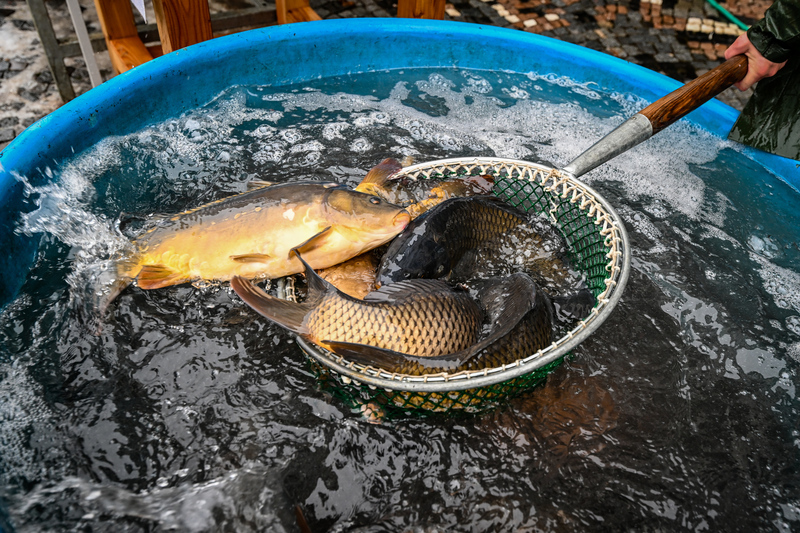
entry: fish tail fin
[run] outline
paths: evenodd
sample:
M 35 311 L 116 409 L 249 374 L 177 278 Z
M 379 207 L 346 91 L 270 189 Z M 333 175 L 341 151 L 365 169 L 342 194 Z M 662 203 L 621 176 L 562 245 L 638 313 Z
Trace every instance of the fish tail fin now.
M 387 158 L 371 169 L 361 182 L 355 189 L 357 192 L 374 193 L 376 189 L 380 189 L 388 183 L 393 175 L 403 168 L 401 164 L 396 160 L 392 158 Z
M 556 317 L 560 322 L 568 322 L 574 320 L 578 320 L 587 318 L 597 303 L 597 300 L 592 292 L 587 288 L 583 288 L 575 292 L 564 295 L 549 295 L 549 298 L 553 305 Z
M 298 334 L 307 334 L 308 330 L 304 323 L 308 313 L 317 306 L 327 292 L 332 289 L 337 290 L 313 271 L 295 248 L 291 250 L 304 265 L 308 287 L 307 298 L 302 302 L 294 302 L 271 296 L 251 282 L 239 276 L 234 276 L 231 281 L 231 285 L 235 292 L 251 307 L 263 316 Z
M 269 295 L 250 281 L 238 276 L 231 278 L 231 286 L 240 298 L 258 313 L 272 321 L 293 332 L 304 335 L 309 332 L 304 324 L 305 318 L 312 306 L 308 306 L 308 301 L 300 303 L 285 300 Z
M 118 261 L 106 261 L 94 265 L 74 274 L 69 281 L 73 291 L 73 304 L 76 312 L 85 326 L 95 334 L 99 334 L 111 304 L 133 281 L 133 277 L 127 274 L 130 266 L 123 260 L 124 266 Z

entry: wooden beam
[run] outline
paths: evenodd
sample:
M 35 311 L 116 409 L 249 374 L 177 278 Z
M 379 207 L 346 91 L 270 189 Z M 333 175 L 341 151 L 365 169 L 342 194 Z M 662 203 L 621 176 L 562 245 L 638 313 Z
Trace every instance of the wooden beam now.
M 446 0 L 398 0 L 397 14 L 398 18 L 409 18 L 432 19 L 442 20 L 444 17 Z
M 118 73 L 124 72 L 150 60 L 159 54 L 152 54 L 137 36 L 114 39 L 110 41 L 109 54 L 113 64 Z
M 207 0 L 153 0 L 153 4 L 163 52 L 164 54 L 213 38 L 209 10 Z

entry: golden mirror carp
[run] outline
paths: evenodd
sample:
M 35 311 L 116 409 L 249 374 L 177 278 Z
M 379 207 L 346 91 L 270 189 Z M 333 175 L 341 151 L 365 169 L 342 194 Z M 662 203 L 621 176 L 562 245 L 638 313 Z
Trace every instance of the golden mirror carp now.
M 228 280 L 235 276 L 250 278 L 276 278 L 304 271 L 303 264 L 289 251 L 308 240 L 304 250 L 308 262 L 315 268 L 325 268 L 349 259 L 389 241 L 409 223 L 411 217 L 405 210 L 374 196 L 353 191 L 338 183 L 309 181 L 267 186 L 222 199 L 166 219 L 134 241 L 134 253 L 116 264 L 118 277 L 126 285 L 135 279 L 140 288 L 154 289 L 196 280 Z
M 232 289 L 255 311 L 285 328 L 327 349 L 331 342 L 367 344 L 380 348 L 423 356 L 434 356 L 459 351 L 477 342 L 483 319 L 483 312 L 466 291 L 452 289 L 445 282 L 436 280 L 411 280 L 384 287 L 361 300 L 346 295 L 318 276 L 306 262 L 305 274 L 308 285 L 306 300 L 300 303 L 283 300 L 269 295 L 251 282 L 241 277 L 234 277 L 231 281 Z
M 331 351 L 357 363 L 383 369 L 389 372 L 410 375 L 439 374 L 499 367 L 529 356 L 553 343 L 553 307 L 547 296 L 526 273 L 516 273 L 504 278 L 492 278 L 476 282 L 477 299 L 485 313 L 488 330 L 479 341 L 459 351 L 438 356 L 426 357 L 369 345 L 344 342 L 329 342 Z

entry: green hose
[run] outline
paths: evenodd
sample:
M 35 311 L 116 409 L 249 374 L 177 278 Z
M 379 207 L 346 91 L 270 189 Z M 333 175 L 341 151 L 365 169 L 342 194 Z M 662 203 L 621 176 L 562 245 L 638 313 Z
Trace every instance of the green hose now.
M 723 7 L 715 0 L 707 0 L 709 4 L 710 4 L 726 17 L 729 20 L 740 28 L 745 31 L 749 29 L 749 27 Z

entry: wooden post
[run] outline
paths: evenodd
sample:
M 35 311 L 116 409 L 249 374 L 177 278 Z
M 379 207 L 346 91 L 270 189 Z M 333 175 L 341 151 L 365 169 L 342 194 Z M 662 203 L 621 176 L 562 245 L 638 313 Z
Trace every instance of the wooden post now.
M 153 58 L 147 50 L 138 35 L 130 0 L 94 0 L 112 64 L 117 73 L 122 73 Z
M 398 18 L 408 18 L 435 19 L 441 20 L 444 18 L 446 0 L 398 0 L 398 9 L 397 14 Z
M 165 54 L 212 38 L 212 34 L 208 4 L 208 0 L 153 0 L 153 4 L 163 53 Z
M 310 21 L 321 20 L 321 18 L 310 6 L 308 0 L 275 0 L 278 23 L 281 24 Z
M 64 57 L 61 52 L 46 6 L 43 0 L 27 0 L 38 34 L 46 53 L 47 60 L 60 94 L 63 101 L 67 102 L 75 97 L 75 93 L 64 61 Z

